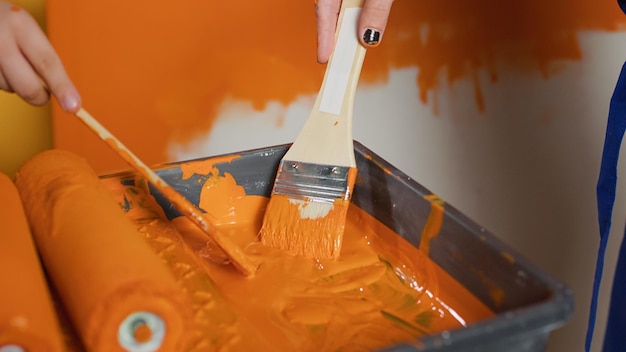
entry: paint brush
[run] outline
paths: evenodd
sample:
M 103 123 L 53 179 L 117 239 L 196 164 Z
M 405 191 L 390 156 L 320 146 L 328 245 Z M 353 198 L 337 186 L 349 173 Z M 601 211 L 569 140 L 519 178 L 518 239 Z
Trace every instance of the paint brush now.
M 144 177 L 171 202 L 176 209 L 189 219 L 212 239 L 225 253 L 229 257 L 230 261 L 243 275 L 248 276 L 253 275 L 257 269 L 256 265 L 252 263 L 239 247 L 227 237 L 221 233 L 214 224 L 215 223 L 210 214 L 203 214 L 200 209 L 190 202 L 147 166 L 126 147 L 112 134 L 85 110 L 82 107 L 75 115 L 104 141 L 132 167 L 138 171 Z
M 273 188 L 266 210 L 260 234 L 262 243 L 267 246 L 279 248 L 292 254 L 317 259 L 337 259 L 340 252 L 347 213 L 357 173 L 352 135 L 352 118 L 355 93 L 366 49 L 358 42 L 357 26 L 363 0 L 343 0 L 338 20 L 334 49 L 329 59 L 322 84 L 312 110 L 300 133 L 280 162 Z

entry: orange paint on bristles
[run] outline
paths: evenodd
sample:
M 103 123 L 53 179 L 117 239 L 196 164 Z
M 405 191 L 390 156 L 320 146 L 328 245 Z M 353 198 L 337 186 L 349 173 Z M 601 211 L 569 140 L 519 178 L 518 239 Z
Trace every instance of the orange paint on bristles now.
M 308 257 L 314 259 L 338 259 L 340 252 L 347 213 L 349 206 L 349 201 L 343 200 L 337 200 L 333 205 L 329 213 L 323 217 L 315 219 L 301 217 L 301 208 L 311 205 L 312 201 L 306 201 L 302 204 L 293 203 L 289 197 L 282 195 L 273 195 L 270 200 L 265 215 L 261 235 L 262 245 L 282 249 L 293 255 Z
M 285 195 L 273 194 L 268 203 L 264 216 L 263 224 L 259 234 L 263 245 L 281 249 L 293 255 L 305 257 L 318 260 L 323 259 L 335 260 L 339 258 L 342 245 L 346 219 L 351 197 L 357 174 L 357 168 L 350 168 L 348 175 L 348 185 L 345 199 L 337 199 L 332 203 L 325 205 L 318 201 L 296 199 Z M 307 207 L 318 207 L 328 207 L 328 212 L 318 217 L 307 217 Z

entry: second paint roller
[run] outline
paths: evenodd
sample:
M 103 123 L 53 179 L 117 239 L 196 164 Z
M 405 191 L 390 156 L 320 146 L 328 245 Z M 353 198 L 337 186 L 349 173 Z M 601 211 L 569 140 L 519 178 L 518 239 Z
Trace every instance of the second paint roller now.
M 153 251 L 105 188 L 89 164 L 82 158 L 72 153 L 58 150 L 49 150 L 35 156 L 19 169 L 16 180 L 42 260 L 83 343 L 89 351 L 175 351 L 184 350 L 186 335 L 192 323 L 191 305 L 169 269 Z

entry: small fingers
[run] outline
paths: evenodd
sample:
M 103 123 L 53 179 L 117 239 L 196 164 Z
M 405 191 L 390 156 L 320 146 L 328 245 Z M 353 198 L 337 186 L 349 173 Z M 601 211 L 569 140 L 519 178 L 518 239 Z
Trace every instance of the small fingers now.
M 16 50 L 3 57 L 0 68 L 0 76 L 2 76 L 2 81 L 0 81 L 4 90 L 15 93 L 28 103 L 38 106 L 43 105 L 48 102 L 50 96 L 48 92 L 43 86 L 38 76 L 25 58 Z
M 49 91 L 54 94 L 60 104 L 65 111 L 72 112 L 78 111 L 82 104 L 80 95 L 68 76 L 62 65 L 60 60 L 54 51 L 44 52 L 29 56 L 29 60 L 41 78 L 45 83 Z
M 39 53 L 30 52 L 25 50 L 25 54 L 28 55 L 29 61 L 43 81 L 39 84 L 45 83 L 49 91 L 54 94 L 62 108 L 69 112 L 76 112 L 81 106 L 81 97 L 73 84 L 70 80 L 62 65 L 60 60 L 54 51 L 43 51 Z
M 26 11 L 11 3 L 0 1 L 0 64 L 0 89 L 15 93 L 28 102 L 34 105 L 44 105 L 50 98 L 50 92 L 56 96 L 58 101 L 66 111 L 75 112 L 80 108 L 81 100 L 79 95 L 64 69 L 61 61 L 46 36 L 33 17 Z
M 49 94 L 40 83 L 39 79 L 34 70 L 22 53 L 17 43 L 17 33 L 21 30 L 31 30 L 30 27 L 23 28 L 23 24 L 28 22 L 32 19 L 27 13 L 17 6 L 7 2 L 0 2 L 0 54 L 0 88 L 9 92 L 13 92 L 17 94 L 26 101 L 35 105 L 44 105 L 49 99 Z M 36 30 L 40 29 L 37 25 Z
M 8 83 L 0 67 L 0 90 L 3 90 L 10 93 L 14 93 L 14 92 Z
M 339 12 L 341 4 L 341 0 L 318 0 L 316 3 L 317 38 L 317 61 L 322 64 L 327 62 L 333 49 L 335 33 Z
M 388 17 L 390 13 L 392 4 L 394 0 L 365 0 L 359 22 L 358 32 L 360 37 L 360 42 L 367 47 L 375 47 L 380 43 L 387 24 Z M 322 63 L 327 63 L 333 48 L 336 28 L 338 16 L 341 5 L 341 0 L 316 0 L 317 31 L 318 40 L 317 49 L 317 62 Z
M 60 59 L 48 39 L 33 18 L 29 16 L 23 23 L 27 30 L 20 31 L 17 36 L 17 42 L 20 50 L 33 68 L 35 72 L 39 75 L 48 88 L 56 97 L 63 109 L 69 112 L 76 112 L 81 106 L 81 98 L 66 72 Z
M 393 0 L 365 0 L 362 12 L 359 21 L 359 25 L 358 32 L 361 34 L 360 39 L 362 44 L 367 47 L 374 47 L 380 44 L 386 27 L 388 18 L 390 13 Z

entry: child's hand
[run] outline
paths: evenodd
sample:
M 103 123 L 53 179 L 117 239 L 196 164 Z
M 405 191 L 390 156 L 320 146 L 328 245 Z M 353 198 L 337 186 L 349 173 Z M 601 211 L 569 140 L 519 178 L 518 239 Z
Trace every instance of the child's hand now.
M 69 112 L 76 112 L 81 106 L 81 99 L 76 89 L 70 80 L 59 58 L 48 39 L 33 17 L 26 11 L 11 3 L 0 1 L 0 89 L 10 92 L 14 92 L 26 101 L 34 105 L 42 105 L 49 101 L 50 95 L 49 91 L 54 94 L 63 109 Z
M 362 12 L 359 20 L 358 31 L 361 43 L 367 47 L 373 47 L 379 44 L 386 26 L 391 7 L 394 0 L 365 0 Z M 316 5 L 317 26 L 318 40 L 318 48 L 317 61 L 325 64 L 328 60 L 334 44 L 334 40 L 336 25 L 341 4 L 341 0 L 317 0 Z

